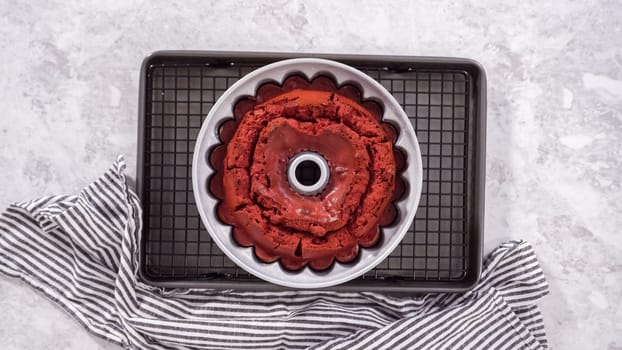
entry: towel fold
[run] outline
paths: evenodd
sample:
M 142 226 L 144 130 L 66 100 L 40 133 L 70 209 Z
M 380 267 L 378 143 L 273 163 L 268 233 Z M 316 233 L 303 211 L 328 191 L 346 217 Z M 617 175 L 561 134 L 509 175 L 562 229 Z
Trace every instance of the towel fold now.
M 473 290 L 462 294 L 437 293 L 414 297 L 396 297 L 375 293 L 349 293 L 320 291 L 246 292 L 233 290 L 165 289 L 144 284 L 137 276 L 141 227 L 141 207 L 136 194 L 127 186 L 123 172 L 125 167 L 124 159 L 120 157 L 106 173 L 76 196 L 50 196 L 11 205 L 0 217 L 0 273 L 22 280 L 60 306 L 92 334 L 130 349 L 483 349 L 544 349 L 548 347 L 542 318 L 536 302 L 548 293 L 548 285 L 531 246 L 525 241 L 512 241 L 499 246 L 486 260 L 481 280 Z

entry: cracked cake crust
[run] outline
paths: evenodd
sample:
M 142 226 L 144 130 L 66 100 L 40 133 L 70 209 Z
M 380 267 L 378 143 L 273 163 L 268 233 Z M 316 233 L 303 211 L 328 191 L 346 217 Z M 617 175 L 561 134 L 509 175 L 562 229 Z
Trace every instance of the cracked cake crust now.
M 373 101 L 360 101 L 360 91 L 351 85 L 337 89 L 329 78 L 319 77 L 310 82 L 300 77 L 289 77 L 281 87 L 274 84 L 264 84 L 254 97 L 240 100 L 234 108 L 235 119 L 223 125 L 220 131 L 222 145 L 213 150 L 209 160 L 218 172 L 210 182 L 210 191 L 222 201 L 218 209 L 220 219 L 233 226 L 233 237 L 241 246 L 253 246 L 257 258 L 268 263 L 278 260 L 288 270 L 297 270 L 307 265 L 317 270 L 328 269 L 334 261 L 349 262 L 357 257 L 360 247 L 371 247 L 379 240 L 380 232 L 379 225 L 391 224 L 397 213 L 391 202 L 401 195 L 403 183 L 396 173 L 402 165 L 399 152 L 393 148 L 397 133 L 390 125 L 381 122 L 382 108 Z M 301 151 L 313 151 L 323 155 L 328 162 L 332 177 L 327 186 L 319 195 L 305 196 L 295 191 L 287 183 L 286 170 L 289 159 Z

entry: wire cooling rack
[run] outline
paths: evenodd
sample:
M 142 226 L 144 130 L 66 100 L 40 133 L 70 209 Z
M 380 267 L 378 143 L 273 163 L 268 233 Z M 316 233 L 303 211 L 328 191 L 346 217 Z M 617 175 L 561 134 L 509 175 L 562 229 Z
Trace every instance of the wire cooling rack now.
M 414 221 L 400 245 L 378 266 L 358 279 L 331 289 L 408 292 L 466 290 L 476 282 L 480 273 L 482 241 L 485 114 L 485 77 L 482 69 L 475 62 L 459 59 L 442 59 L 312 55 L 318 57 L 338 60 L 356 67 L 381 83 L 399 102 L 409 117 L 419 140 L 423 163 L 423 193 Z M 138 192 L 143 204 L 144 226 L 141 237 L 141 275 L 146 281 L 155 285 L 183 287 L 275 289 L 282 288 L 261 281 L 244 271 L 227 258 L 212 240 L 202 224 L 194 202 L 191 177 L 192 157 L 196 139 L 203 121 L 214 103 L 229 86 L 249 72 L 270 62 L 296 56 L 290 55 L 199 52 L 158 52 L 145 59 L 141 75 L 141 91 L 139 137 Z

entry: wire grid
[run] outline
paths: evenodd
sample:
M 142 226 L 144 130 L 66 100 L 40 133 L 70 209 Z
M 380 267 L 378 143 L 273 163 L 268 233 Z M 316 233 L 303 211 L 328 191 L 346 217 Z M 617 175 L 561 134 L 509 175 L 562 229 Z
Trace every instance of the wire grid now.
M 144 186 L 144 262 L 147 275 L 153 279 L 186 280 L 207 279 L 221 276 L 236 279 L 251 279 L 255 278 L 229 260 L 211 239 L 199 218 L 192 191 L 191 170 L 192 156 L 197 136 L 203 121 L 214 103 L 226 89 L 241 77 L 259 66 L 247 64 L 223 67 L 213 67 L 201 64 L 167 64 L 152 65 L 148 71 L 145 119 Z M 465 71 L 443 70 L 416 70 L 398 73 L 376 68 L 357 67 L 384 85 L 395 97 L 407 114 L 417 134 L 423 158 L 423 188 L 420 204 L 411 227 L 401 243 L 388 258 L 361 278 L 366 279 L 387 279 L 449 281 L 464 279 L 468 266 L 467 197 L 469 129 L 469 108 L 470 76 Z

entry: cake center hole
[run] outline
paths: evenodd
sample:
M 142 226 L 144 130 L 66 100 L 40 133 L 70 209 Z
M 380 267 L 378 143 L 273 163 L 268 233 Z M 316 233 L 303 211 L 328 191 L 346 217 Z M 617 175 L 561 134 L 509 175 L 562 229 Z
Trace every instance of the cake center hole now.
M 310 151 L 306 151 L 298 154 L 291 158 L 287 167 L 287 179 L 291 188 L 299 193 L 303 195 L 310 196 L 316 195 L 322 192 L 328 183 L 330 178 L 330 169 L 328 163 L 323 156 L 315 152 Z
M 303 160 L 297 167 L 295 171 L 295 175 L 298 182 L 305 186 L 311 186 L 315 184 L 320 180 L 321 176 L 321 170 L 319 165 L 315 162 L 311 160 Z

